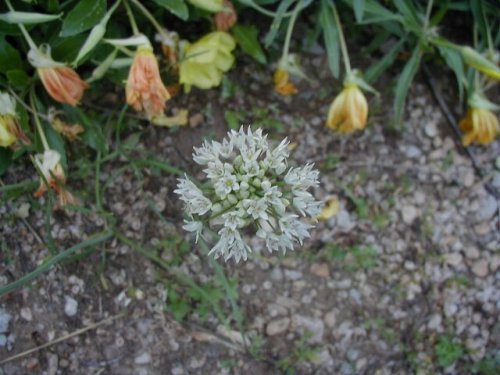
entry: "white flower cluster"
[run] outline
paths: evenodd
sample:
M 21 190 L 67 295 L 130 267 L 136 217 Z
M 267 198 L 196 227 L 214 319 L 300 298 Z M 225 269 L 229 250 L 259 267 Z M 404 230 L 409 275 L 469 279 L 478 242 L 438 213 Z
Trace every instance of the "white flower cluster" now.
M 309 237 L 308 230 L 313 226 L 300 220 L 300 216 L 316 217 L 320 212 L 321 204 L 307 190 L 318 185 L 319 172 L 310 164 L 297 168 L 287 166 L 289 140 L 285 139 L 275 148 L 271 148 L 266 135 L 262 135 L 262 129 L 252 132 L 249 127 L 247 133 L 242 128 L 237 132 L 232 130 L 222 142 L 205 141 L 202 147 L 194 148 L 193 158 L 195 162 L 206 167 L 205 171 L 209 182 L 202 192 L 188 177 L 180 179 L 176 192 L 185 203 L 185 209 L 190 219 L 183 227 L 186 231 L 195 232 L 197 241 L 204 230 L 209 228 L 218 232 L 220 239 L 210 251 L 217 259 L 221 255 L 226 261 L 233 257 L 237 263 L 242 259 L 246 260 L 251 249 L 243 240 L 241 231 L 251 227 L 256 235 L 264 240 L 267 248 L 270 252 L 292 250 L 295 243 L 303 243 L 304 238 Z

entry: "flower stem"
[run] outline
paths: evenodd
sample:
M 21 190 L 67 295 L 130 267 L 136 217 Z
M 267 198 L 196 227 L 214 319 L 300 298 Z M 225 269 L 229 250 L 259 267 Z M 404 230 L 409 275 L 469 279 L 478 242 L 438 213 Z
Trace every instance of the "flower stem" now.
M 166 34 L 165 30 L 158 22 L 146 7 L 143 6 L 139 1 L 135 0 L 131 0 L 132 4 L 136 6 L 151 23 L 162 36 L 162 37 L 167 39 L 170 37 Z
M 30 96 L 30 104 L 32 108 L 36 127 L 43 145 L 45 151 L 50 150 L 50 147 L 47 140 L 40 121 L 36 108 L 34 91 L 32 90 L 31 89 Z
M 424 29 L 427 29 L 428 25 L 429 25 L 430 17 L 433 5 L 433 0 L 428 0 L 427 6 L 425 19 L 424 24 Z
M 288 56 L 291 39 L 292 34 L 295 22 L 302 8 L 302 0 L 297 0 L 297 4 L 292 13 L 291 16 L 288 26 L 285 39 L 283 51 L 282 56 L 282 61 L 286 61 Z
M 277 13 L 268 10 L 256 3 L 252 0 L 244 0 L 246 1 L 241 1 L 242 3 L 251 7 L 263 14 L 272 18 L 276 17 Z M 287 12 L 283 14 L 283 17 L 288 17 L 292 15 L 293 11 L 291 12 Z
M 37 50 L 38 48 L 29 34 L 23 24 L 19 23 L 18 26 L 20 29 L 22 33 L 28 44 L 32 50 Z M 6 3 L 10 11 L 15 11 L 15 10 L 12 5 L 11 6 L 10 0 L 6 0 Z
M 133 32 L 134 35 L 136 35 L 140 34 L 140 32 L 133 14 L 131 10 L 130 6 L 127 0 L 125 0 L 124 3 L 126 10 Z
M 337 27 L 339 35 L 339 40 L 342 53 L 343 60 L 346 72 L 346 75 L 350 75 L 351 71 L 351 68 L 349 56 L 345 39 L 341 23 L 334 3 L 331 3 L 331 5 L 333 12 L 334 17 Z

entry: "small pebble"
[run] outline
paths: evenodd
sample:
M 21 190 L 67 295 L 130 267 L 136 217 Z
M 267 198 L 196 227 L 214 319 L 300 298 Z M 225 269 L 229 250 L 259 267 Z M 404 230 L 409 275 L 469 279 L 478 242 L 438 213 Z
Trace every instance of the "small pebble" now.
M 76 300 L 69 296 L 65 296 L 65 302 L 64 311 L 67 316 L 72 317 L 76 315 L 78 310 L 78 303 Z

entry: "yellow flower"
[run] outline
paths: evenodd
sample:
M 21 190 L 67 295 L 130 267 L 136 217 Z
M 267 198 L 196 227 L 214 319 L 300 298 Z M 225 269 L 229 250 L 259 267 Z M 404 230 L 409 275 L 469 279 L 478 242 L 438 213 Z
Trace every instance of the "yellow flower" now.
M 160 74 L 157 60 L 150 45 L 146 44 L 138 47 L 134 60 L 129 72 L 126 87 L 126 98 L 127 104 L 131 105 L 136 111 L 145 111 L 148 117 L 159 116 L 163 114 L 165 107 L 165 102 L 170 99 L 170 95 L 163 83 Z
M 274 83 L 275 87 L 275 91 L 279 93 L 280 95 L 287 96 L 295 94 L 297 91 L 297 89 L 293 83 L 289 79 L 289 72 L 286 70 L 278 68 L 275 72 L 273 78 Z
M 15 102 L 13 98 L 6 93 L 0 93 L 0 147 L 8 147 L 12 145 L 19 139 L 27 144 L 31 143 L 22 130 L 17 122 L 15 108 Z
M 461 120 L 459 124 L 460 129 L 465 133 L 462 139 L 463 146 L 467 146 L 474 142 L 484 145 L 491 143 L 500 132 L 499 124 L 496 114 L 485 108 L 479 108 L 469 107 L 466 117 Z
M 337 215 L 339 211 L 340 207 L 338 198 L 337 196 L 333 196 L 327 200 L 326 203 L 321 212 L 317 217 L 318 220 L 325 221 Z
M 366 125 L 368 113 L 368 104 L 364 95 L 360 89 L 355 83 L 347 82 L 344 86 L 343 90 L 334 100 L 330 107 L 326 124 L 328 128 L 339 131 L 340 133 L 347 134 L 351 133 L 355 131 L 364 129 Z
M 275 91 L 281 95 L 286 96 L 292 95 L 298 92 L 296 87 L 290 80 L 290 74 L 302 78 L 307 78 L 299 65 L 299 61 L 297 55 L 293 54 L 287 54 L 281 58 L 278 62 L 276 70 L 273 77 Z
M 208 34 L 196 42 L 192 44 L 187 43 L 183 50 L 184 52 L 183 60 L 180 64 L 180 83 L 185 85 L 185 89 L 188 93 L 192 85 L 202 89 L 207 89 L 217 86 L 221 83 L 224 73 L 230 69 L 234 61 L 234 57 L 231 52 L 235 47 L 235 42 L 232 36 L 225 32 L 213 32 Z

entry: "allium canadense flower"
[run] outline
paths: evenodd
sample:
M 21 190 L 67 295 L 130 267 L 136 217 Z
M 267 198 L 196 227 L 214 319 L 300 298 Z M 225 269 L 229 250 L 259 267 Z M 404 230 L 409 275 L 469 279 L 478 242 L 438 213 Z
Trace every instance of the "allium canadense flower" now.
M 330 107 L 326 123 L 326 127 L 344 134 L 349 134 L 355 131 L 363 130 L 366 125 L 368 114 L 368 104 L 364 95 L 359 86 L 359 81 L 354 74 L 347 76 L 344 82 L 344 87 L 341 93 L 335 98 Z
M 43 45 L 38 49 L 31 49 L 28 54 L 28 59 L 32 66 L 36 68 L 42 82 L 46 90 L 53 99 L 61 103 L 65 103 L 73 106 L 77 106 L 81 100 L 84 92 L 88 87 L 87 83 L 83 81 L 80 77 L 74 70 L 62 63 L 54 61 L 51 56 L 49 45 Z
M 8 147 L 13 145 L 18 139 L 28 144 L 31 143 L 20 127 L 17 121 L 17 117 L 15 109 L 16 104 L 13 98 L 9 94 L 0 92 L 0 147 Z
M 182 49 L 183 57 L 180 66 L 180 83 L 184 84 L 186 92 L 190 90 L 191 86 L 195 86 L 202 89 L 207 89 L 218 86 L 221 83 L 224 73 L 230 69 L 234 61 L 234 57 L 232 51 L 236 45 L 235 41 L 229 33 L 217 31 L 206 35 L 196 42 L 192 44 L 186 42 Z
M 270 252 L 293 250 L 296 243 L 302 244 L 304 239 L 309 237 L 309 231 L 313 226 L 305 219 L 309 217 L 314 218 L 321 212 L 321 205 L 308 190 L 319 185 L 319 172 L 310 164 L 300 167 L 288 167 L 287 162 L 289 141 L 285 139 L 273 148 L 260 128 L 254 132 L 241 128 L 238 132 L 232 130 L 222 142 L 212 141 L 205 141 L 201 147 L 194 149 L 193 159 L 196 163 L 205 167 L 204 171 L 208 180 L 202 190 L 186 177 L 179 179 L 178 187 L 175 191 L 185 204 L 185 211 L 189 218 L 183 228 L 196 234 L 197 239 L 207 231 L 218 232 L 219 239 L 208 253 L 216 258 L 223 257 L 226 261 L 232 258 L 238 263 L 241 259 L 246 260 L 252 250 L 243 237 L 243 233 L 252 233 L 260 238 Z
M 495 115 L 494 110 L 498 109 L 496 105 L 490 102 L 484 97 L 476 93 L 471 96 L 469 103 L 469 107 L 465 118 L 462 119 L 459 124 L 460 129 L 465 133 L 462 139 L 462 142 L 466 147 L 472 143 L 478 143 L 482 145 L 486 145 L 494 141 L 500 132 L 500 128 L 497 116 Z
M 158 63 L 149 40 L 144 36 L 144 43 L 138 46 L 132 65 L 130 69 L 126 85 L 126 98 L 127 104 L 131 105 L 136 111 L 144 111 L 149 118 L 163 115 L 165 108 L 165 102 L 170 99 L 170 95 L 163 83 L 160 75 Z

